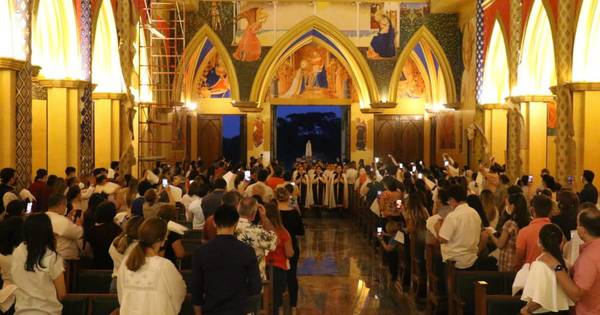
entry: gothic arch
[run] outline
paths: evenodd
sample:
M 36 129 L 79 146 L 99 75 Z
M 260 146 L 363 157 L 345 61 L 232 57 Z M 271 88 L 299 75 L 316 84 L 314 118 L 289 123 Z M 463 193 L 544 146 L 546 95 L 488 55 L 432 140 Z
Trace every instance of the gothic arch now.
M 356 84 L 361 108 L 366 108 L 370 106 L 371 102 L 380 100 L 376 83 L 372 73 L 365 59 L 361 53 L 351 41 L 331 24 L 323 19 L 316 16 L 312 16 L 299 23 L 288 31 L 274 44 L 266 55 L 259 68 L 252 86 L 249 101 L 257 102 L 260 105 L 264 100 L 267 94 L 270 83 L 277 68 L 285 56 L 305 45 L 307 41 L 314 41 L 329 42 L 331 47 L 335 47 L 335 49 L 330 51 L 335 55 L 339 56 L 345 60 L 348 72 Z M 304 36 L 312 32 L 317 32 L 322 39 L 317 38 L 317 36 Z
M 599 69 L 600 63 L 598 56 L 600 52 L 600 24 L 597 22 L 600 17 L 600 1 L 596 0 L 582 0 L 577 10 L 578 13 L 575 25 L 574 33 L 573 57 L 572 61 L 573 65 L 573 82 L 600 82 L 600 73 L 592 69 Z
M 494 22 L 491 36 L 486 48 L 483 71 L 483 75 L 482 92 L 479 101 L 480 104 L 499 104 L 503 103 L 505 98 L 510 94 L 508 57 L 509 58 L 507 35 L 501 19 L 498 15 Z
M 457 100 L 455 82 L 450 64 L 442 48 L 437 40 L 427 27 L 422 26 L 411 38 L 403 50 L 394 68 L 390 81 L 388 95 L 388 100 L 395 101 L 397 97 L 397 85 L 402 73 L 402 69 L 410 57 L 413 50 L 420 42 L 424 42 L 430 47 L 440 66 L 445 83 L 446 97 L 448 103 L 455 103 Z
M 195 70 L 191 66 L 196 62 L 195 58 L 199 49 L 202 49 L 207 41 L 211 43 L 219 55 L 221 57 L 226 69 L 231 91 L 231 99 L 235 100 L 239 100 L 239 85 L 233 62 L 226 47 L 223 44 L 219 37 L 211 28 L 207 23 L 199 29 L 186 47 L 180 62 L 179 67 L 183 67 L 182 71 L 183 75 L 183 82 L 179 81 L 175 81 L 174 94 L 172 95 L 180 95 L 182 101 L 189 101 L 188 89 L 185 85 L 185 82 L 193 82 L 185 80 L 187 75 L 192 75 Z

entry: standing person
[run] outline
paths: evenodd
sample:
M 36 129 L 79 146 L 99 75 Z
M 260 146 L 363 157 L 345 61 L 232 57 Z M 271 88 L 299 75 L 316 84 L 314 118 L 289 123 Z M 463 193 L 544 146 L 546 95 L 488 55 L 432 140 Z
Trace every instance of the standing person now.
M 167 223 L 159 218 L 149 218 L 142 223 L 139 229 L 139 240 L 121 265 L 117 275 L 117 290 L 120 307 L 120 313 L 125 314 L 172 315 L 178 314 L 186 294 L 186 285 L 180 273 L 170 261 L 159 255 L 160 248 L 164 244 L 167 231 Z
M 573 303 L 561 288 L 556 278 L 556 274 L 562 271 L 567 272 L 567 267 L 561 249 L 564 239 L 561 229 L 556 224 L 546 224 L 540 230 L 539 235 L 541 254 L 531 264 L 523 290 L 521 300 L 528 302 L 521 310 L 520 314 L 525 315 L 536 313 L 545 313 L 567 311 Z M 547 263 L 555 261 L 560 262 L 552 270 Z
M 98 205 L 95 214 L 95 223 L 86 234 L 86 240 L 90 245 L 93 251 L 92 268 L 95 269 L 113 269 L 113 264 L 109 252 L 109 248 L 114 239 L 123 231 L 114 221 L 114 218 L 116 214 L 116 208 L 115 204 L 109 201 L 105 201 Z
M 272 166 L 273 170 L 273 175 L 268 178 L 266 182 L 267 187 L 268 186 L 273 190 L 274 190 L 281 184 L 285 182 L 283 178 L 283 174 L 284 172 L 282 167 L 278 166 Z
M 401 207 L 398 207 L 398 199 L 401 203 L 403 199 L 403 193 L 398 189 L 399 183 L 393 176 L 387 176 L 382 179 L 383 189 L 384 189 L 379 196 L 378 201 L 380 212 L 382 217 L 397 220 L 401 217 Z
M 290 298 L 290 304 L 293 314 L 295 314 L 297 305 L 298 295 L 298 289 L 297 268 L 300 252 L 299 243 L 297 237 L 305 235 L 304 225 L 300 213 L 295 209 L 289 207 L 289 192 L 283 188 L 279 188 L 276 192 L 277 206 L 280 212 L 283 225 L 289 233 L 292 239 L 294 254 L 290 259 L 290 268 L 288 271 L 288 287 Z
M 208 194 L 209 190 L 208 184 L 201 183 L 197 182 L 193 182 L 189 187 L 188 194 L 190 197 L 190 201 L 189 205 L 186 210 L 186 215 L 187 219 L 192 221 L 192 228 L 195 230 L 202 230 L 204 227 L 205 219 L 202 207 L 202 202 L 204 197 Z
M 23 218 L 15 216 L 6 219 L 0 223 L 0 271 L 3 284 L 2 288 L 4 289 L 10 285 L 14 285 L 11 274 L 12 260 L 12 256 L 14 249 L 20 245 L 23 240 L 23 225 L 24 223 Z M 14 309 L 12 306 L 10 310 L 3 314 L 10 314 L 14 313 Z M 14 293 L 10 295 L 14 298 Z M 3 305 L 3 307 L 8 307 L 7 305 Z
M 257 259 L 252 248 L 237 239 L 234 235 L 239 219 L 239 214 L 233 206 L 222 205 L 214 214 L 214 220 L 217 227 L 217 234 L 216 238 L 203 245 L 194 253 L 192 265 L 192 277 L 193 281 L 192 294 L 192 301 L 196 315 L 234 315 L 245 314 L 245 307 L 250 296 L 258 295 L 261 290 L 261 282 Z
M 277 207 L 271 203 L 266 206 L 266 215 L 274 227 L 277 238 L 277 245 L 274 251 L 270 252 L 267 258 L 267 264 L 273 266 L 273 315 L 278 315 L 283 304 L 283 294 L 288 286 L 287 279 L 287 273 L 290 268 L 289 259 L 294 256 L 294 251 L 291 237 L 289 233 L 283 225 L 280 213 Z
M 305 207 L 309 204 L 312 204 L 313 202 L 308 203 L 307 200 L 308 198 L 309 186 L 312 182 L 314 187 L 314 180 L 310 180 L 310 176 L 306 172 L 305 167 L 299 164 L 297 170 L 294 174 L 293 182 L 294 182 L 299 191 L 299 202 L 301 207 Z M 316 200 L 316 195 L 314 204 L 317 205 Z M 310 190 L 315 194 L 314 193 L 314 189 Z
M 32 208 L 33 212 L 37 212 L 42 211 L 47 209 L 47 202 L 48 194 L 46 186 L 46 182 L 48 178 L 48 173 L 46 169 L 38 169 L 35 176 L 34 181 L 29 187 L 28 189 L 36 199 L 33 203 Z
M 0 214 L 4 213 L 6 205 L 11 201 L 19 198 L 16 195 L 14 186 L 16 182 L 16 170 L 11 168 L 5 168 L 0 171 Z
M 240 216 L 235 234 L 238 239 L 253 248 L 257 257 L 262 279 L 266 279 L 265 263 L 265 258 L 269 252 L 274 250 L 277 245 L 277 236 L 271 223 L 266 214 L 265 208 L 257 203 L 255 199 L 251 197 L 245 197 L 240 203 L 238 207 L 238 212 Z M 258 212 L 260 224 L 254 224 Z
M 214 181 L 213 190 L 205 196 L 202 200 L 201 205 L 204 217 L 206 219 L 213 215 L 216 210 L 222 205 L 223 201 L 223 196 L 226 192 L 227 183 L 224 179 L 220 178 Z
M 483 207 L 484 213 L 490 226 L 496 229 L 499 219 L 499 212 L 496 206 L 494 193 L 487 189 L 481 190 L 480 197 L 481 203 Z M 497 191 L 498 192 L 499 188 Z
M 45 314 L 60 315 L 63 307 L 60 301 L 66 296 L 66 289 L 64 275 L 63 259 L 56 250 L 53 229 L 49 217 L 43 213 L 30 215 L 24 223 L 24 241 L 13 251 L 11 271 L 12 279 L 17 288 L 15 292 L 16 299 L 15 314 Z
M 78 243 L 83 236 L 84 232 L 82 227 L 83 221 L 83 216 L 75 217 L 75 211 L 71 212 L 68 217 L 65 217 L 67 204 L 66 203 L 66 197 L 61 193 L 55 193 L 48 198 L 48 210 L 46 213 L 51 222 L 53 231 L 56 236 L 56 251 L 64 260 L 75 260 L 79 259 L 79 247 Z
M 441 245 L 441 252 L 444 262 L 454 261 L 457 269 L 467 270 L 474 269 L 477 258 L 479 244 L 481 233 L 481 220 L 479 215 L 476 210 L 470 207 L 467 203 L 467 190 L 465 186 L 455 184 L 448 187 L 449 204 L 454 210 L 447 214 L 445 218 L 437 222 L 434 228 L 436 233 L 437 238 Z
M 334 209 L 338 212 L 338 215 L 342 215 L 342 209 L 347 208 L 348 200 L 348 190 L 346 178 L 341 165 L 336 165 L 331 174 L 329 184 L 329 195 L 328 202 L 329 208 Z
M 186 253 L 181 240 L 183 236 L 174 229 L 171 229 L 167 231 L 166 239 L 160 251 L 164 250 L 161 256 L 171 261 L 175 266 L 177 263 L 177 259 L 181 259 L 185 257 Z M 177 209 L 172 205 L 166 204 L 161 206 L 159 211 L 157 217 L 168 223 L 175 224 L 171 221 L 174 221 Z
M 538 245 L 540 231 L 543 226 L 552 223 L 548 217 L 552 208 L 552 200 L 544 195 L 537 195 L 532 200 L 531 205 L 534 219 L 528 225 L 519 231 L 516 242 L 516 250 L 514 268 L 518 270 L 526 263 L 530 264 L 542 253 Z
M 562 230 L 565 236 L 567 241 L 571 241 L 571 232 L 577 229 L 577 218 L 579 210 L 579 201 L 576 193 L 568 189 L 561 189 L 557 194 L 557 202 L 559 213 L 551 218 L 552 223 L 558 225 Z
M 596 187 L 595 187 L 593 183 L 595 176 L 594 172 L 590 170 L 584 170 L 582 178 L 584 185 L 583 189 L 579 192 L 579 196 L 581 203 L 589 202 L 595 205 L 598 203 L 598 191 Z
M 108 252 L 113 262 L 113 268 L 112 279 L 110 287 L 110 293 L 116 293 L 117 281 L 117 274 L 124 257 L 128 255 L 131 250 L 137 244 L 139 227 L 143 221 L 143 217 L 139 216 L 133 216 L 125 222 L 125 227 L 122 233 L 114 239 L 109 248 Z
M 259 180 L 255 183 L 250 185 L 246 188 L 244 196 L 247 197 L 251 197 L 255 195 L 259 195 L 263 202 L 267 203 L 273 201 L 273 190 L 265 183 L 269 175 L 269 171 L 265 169 L 261 169 L 258 173 L 257 180 Z
M 487 233 L 492 241 L 497 247 L 499 249 L 498 270 L 502 272 L 511 272 L 515 271 L 514 258 L 516 251 L 516 240 L 519 230 L 527 226 L 530 222 L 530 214 L 528 210 L 527 201 L 524 195 L 519 193 L 514 194 L 510 194 L 508 200 L 507 212 L 509 213 L 509 217 L 502 226 L 499 237 L 496 237 L 488 228 Z
M 580 315 L 593 315 L 600 314 L 600 272 L 600 210 L 593 208 L 586 208 L 579 213 L 578 222 L 577 233 L 584 243 L 581 247 L 579 255 L 572 268 L 572 280 L 567 271 L 563 268 L 555 273 L 559 284 L 569 298 L 576 302 L 575 307 L 575 314 Z M 556 270 L 561 263 L 559 259 L 549 259 L 545 261 L 552 270 Z
M 358 170 L 356 169 L 356 165 L 355 161 L 351 161 L 351 162 L 347 164 L 347 168 L 345 171 L 348 189 L 348 194 L 349 206 L 351 209 L 354 208 L 355 195 L 357 178 L 358 178 Z
M 314 173 L 310 181 L 312 190 L 311 188 L 313 199 L 313 203 L 315 207 L 324 207 L 324 199 L 327 182 L 326 178 L 320 165 L 316 165 Z

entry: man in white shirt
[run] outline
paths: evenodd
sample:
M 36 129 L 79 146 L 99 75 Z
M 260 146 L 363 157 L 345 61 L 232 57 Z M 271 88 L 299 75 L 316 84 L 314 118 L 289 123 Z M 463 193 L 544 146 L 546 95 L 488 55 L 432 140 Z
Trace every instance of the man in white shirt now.
M 204 228 L 205 220 L 202 207 L 202 198 L 207 195 L 209 191 L 209 187 L 207 184 L 196 182 L 190 184 L 188 193 L 191 198 L 191 202 L 190 202 L 186 212 L 186 216 L 188 220 L 192 220 L 192 228 L 196 230 L 200 230 Z
M 244 193 L 244 197 L 251 197 L 255 195 L 259 195 L 264 203 L 268 203 L 272 201 L 274 197 L 273 189 L 266 185 L 265 183 L 269 175 L 269 171 L 263 169 L 259 171 L 257 178 L 259 180 L 255 183 L 247 187 Z
M 79 243 L 83 236 L 83 230 L 82 226 L 83 220 L 83 215 L 80 215 L 76 220 L 74 224 L 73 221 L 77 211 L 72 211 L 69 215 L 69 217 L 65 217 L 65 215 L 67 204 L 66 197 L 62 194 L 58 193 L 50 196 L 48 200 L 48 209 L 47 214 L 51 221 L 53 230 L 56 237 L 56 251 L 66 260 L 79 260 Z
M 451 185 L 448 191 L 449 198 L 448 203 L 454 210 L 449 213 L 444 219 L 439 221 L 435 226 L 437 237 L 441 245 L 441 252 L 444 262 L 450 261 L 454 261 L 456 269 L 472 269 L 477 259 L 478 248 L 481 232 L 481 220 L 477 212 L 466 203 L 467 193 L 466 187 L 459 185 Z

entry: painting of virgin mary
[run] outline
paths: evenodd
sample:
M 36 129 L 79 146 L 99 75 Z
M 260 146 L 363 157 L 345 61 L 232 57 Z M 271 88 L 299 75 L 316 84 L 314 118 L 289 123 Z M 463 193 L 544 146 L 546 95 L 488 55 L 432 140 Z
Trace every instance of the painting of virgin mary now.
M 378 26 L 378 32 L 371 40 L 367 53 L 367 57 L 371 59 L 392 58 L 396 55 L 395 42 L 395 30 L 391 18 L 380 9 L 374 13 L 372 17 Z

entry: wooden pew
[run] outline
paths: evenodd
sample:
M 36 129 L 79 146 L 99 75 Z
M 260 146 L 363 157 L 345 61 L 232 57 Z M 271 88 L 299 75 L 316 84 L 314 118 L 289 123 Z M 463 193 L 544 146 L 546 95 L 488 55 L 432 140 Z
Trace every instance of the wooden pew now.
M 515 314 L 519 314 L 520 310 L 525 303 L 520 300 L 520 296 L 504 295 L 487 295 L 487 289 L 488 283 L 484 281 L 477 281 L 475 284 L 475 315 L 494 315 Z
M 475 282 L 480 281 L 484 281 L 488 284 L 487 287 L 493 294 L 509 294 L 511 290 L 512 284 L 515 274 L 513 273 L 493 271 L 465 271 L 454 269 L 454 261 L 447 264 L 447 273 L 449 314 L 454 315 L 474 314 L 475 304 Z
M 448 309 L 448 301 L 446 292 L 440 291 L 440 287 L 444 287 L 443 268 L 444 263 L 442 261 L 439 244 L 426 244 L 425 253 L 425 266 L 427 275 L 426 284 L 426 314 L 431 315 L 440 313 Z

